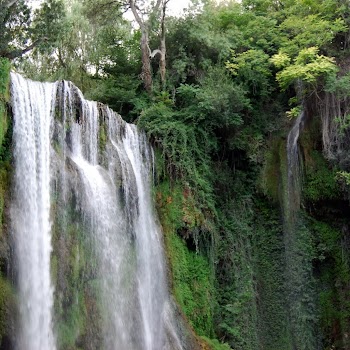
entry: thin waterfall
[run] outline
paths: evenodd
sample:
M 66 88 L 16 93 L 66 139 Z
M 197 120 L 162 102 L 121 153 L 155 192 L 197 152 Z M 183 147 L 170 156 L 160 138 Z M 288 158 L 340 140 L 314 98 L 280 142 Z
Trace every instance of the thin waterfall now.
M 147 141 L 144 133 L 138 131 L 135 125 L 126 124 L 121 117 L 106 106 L 92 101 L 85 100 L 81 92 L 69 81 L 50 84 L 34 83 L 12 73 L 12 99 L 15 123 L 14 135 L 15 147 L 15 193 L 12 220 L 15 224 L 13 233 L 16 237 L 19 276 L 30 276 L 30 283 L 19 277 L 22 303 L 28 307 L 21 312 L 22 326 L 22 344 L 19 349 L 51 350 L 63 347 L 61 337 L 57 335 L 57 346 L 54 334 L 61 334 L 71 310 L 82 309 L 81 314 L 73 317 L 80 319 L 88 317 L 96 323 L 96 329 L 90 327 L 88 331 L 82 328 L 87 321 L 74 323 L 73 339 L 82 349 L 132 350 L 182 349 L 167 285 L 162 233 L 154 211 L 151 192 L 153 164 L 153 152 Z M 53 224 L 53 233 L 56 277 L 50 283 L 50 262 L 51 246 L 50 219 Z M 27 294 L 34 282 L 38 284 L 42 294 Z M 74 280 L 77 291 L 70 287 L 73 271 L 78 281 Z M 37 319 L 38 326 L 32 325 L 28 318 Z M 30 218 L 34 227 L 23 227 Z M 33 248 L 37 243 L 44 251 Z M 94 315 L 87 315 L 92 308 Z M 58 323 L 53 326 L 52 319 Z M 33 183 L 33 188 L 26 183 Z M 24 248 L 31 252 L 26 254 Z
M 125 137 L 123 143 L 127 156 L 130 161 L 135 177 L 138 201 L 138 208 L 139 214 L 135 221 L 135 232 L 137 232 L 136 247 L 139 267 L 137 276 L 138 282 L 138 294 L 140 302 L 143 328 L 144 330 L 144 349 L 148 350 L 157 349 L 161 349 L 164 342 L 164 325 L 162 320 L 166 297 L 166 290 L 158 287 L 165 284 L 164 259 L 162 255 L 162 249 L 160 237 L 160 231 L 154 219 L 154 215 L 152 211 L 152 203 L 149 189 L 150 185 L 151 160 L 150 151 L 147 145 L 144 134 L 140 137 L 134 125 L 126 125 Z M 154 325 L 159 325 L 155 329 Z
M 314 281 L 312 273 L 312 260 L 309 253 L 310 250 L 311 234 L 305 224 L 305 220 L 301 210 L 302 178 L 302 166 L 303 162 L 299 143 L 302 130 L 303 130 L 306 116 L 302 110 L 288 134 L 286 150 L 287 159 L 284 183 L 283 205 L 284 233 L 285 259 L 285 276 L 286 304 L 288 312 L 289 322 L 289 329 L 292 342 L 294 349 L 307 350 L 318 349 L 317 341 L 317 320 L 316 313 Z
M 13 198 L 11 206 L 12 230 L 15 242 L 15 248 L 18 265 L 18 279 L 20 299 L 20 315 L 21 323 L 16 347 L 21 350 L 51 350 L 56 349 L 52 323 L 53 290 L 50 279 L 51 229 L 50 216 L 50 129 L 52 108 L 55 98 L 56 84 L 45 84 L 29 81 L 16 74 L 11 74 L 12 84 L 12 103 L 14 119 L 14 127 L 13 131 L 14 147 L 13 155 L 15 168 Z
M 304 110 L 299 115 L 290 131 L 289 130 L 287 141 L 287 199 L 286 208 L 287 214 L 290 220 L 294 220 L 293 219 L 300 207 L 301 180 L 301 163 L 299 146 L 298 144 L 301 131 L 303 127 L 305 116 Z
M 299 261 L 300 257 L 298 245 L 298 217 L 300 208 L 301 192 L 301 162 L 299 144 L 299 139 L 304 120 L 304 112 L 302 111 L 294 123 L 288 134 L 286 147 L 287 159 L 286 177 L 284 185 L 283 205 L 285 260 L 285 289 L 287 292 L 287 302 L 291 336 L 294 344 L 298 348 L 300 345 L 299 340 L 295 338 L 298 333 L 297 325 L 301 323 L 299 319 L 300 315 L 297 314 L 296 309 L 300 308 L 300 301 L 302 298 L 302 294 L 301 290 L 298 286 L 299 279 L 303 279 L 299 269 Z

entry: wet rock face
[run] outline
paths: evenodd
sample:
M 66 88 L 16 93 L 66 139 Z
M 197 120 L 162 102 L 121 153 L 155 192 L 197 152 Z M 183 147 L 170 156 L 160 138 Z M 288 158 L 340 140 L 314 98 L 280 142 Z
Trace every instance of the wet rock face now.
M 180 343 L 183 350 L 200 350 L 201 348 L 200 344 L 193 331 L 189 326 L 182 313 L 178 306 L 176 305 L 175 301 L 171 298 L 169 302 L 169 306 L 170 310 L 168 317 L 169 323 L 176 326 L 173 328 L 171 327 L 167 328 L 167 337 L 169 346 L 168 350 L 178 349 Z M 178 331 L 173 333 L 174 328 Z

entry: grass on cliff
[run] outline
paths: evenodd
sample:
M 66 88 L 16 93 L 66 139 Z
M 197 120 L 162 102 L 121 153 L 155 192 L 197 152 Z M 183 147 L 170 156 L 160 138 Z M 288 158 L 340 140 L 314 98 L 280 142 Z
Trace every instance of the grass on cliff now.
M 10 74 L 9 76 L 10 68 L 10 62 L 6 59 L 0 58 L 0 145 L 2 144 L 7 130 L 8 122 L 6 112 L 6 104 L 9 100 L 9 84 Z

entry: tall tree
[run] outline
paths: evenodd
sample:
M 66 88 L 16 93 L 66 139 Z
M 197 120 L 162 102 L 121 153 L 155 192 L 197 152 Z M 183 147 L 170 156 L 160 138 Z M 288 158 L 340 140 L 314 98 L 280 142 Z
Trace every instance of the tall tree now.
M 145 10 L 145 6 L 140 6 L 140 2 L 136 0 L 129 0 L 129 5 L 134 17 L 140 28 L 141 34 L 140 44 L 142 59 L 142 77 L 146 91 L 151 94 L 152 90 L 153 82 L 151 67 L 151 58 L 155 57 L 155 55 L 160 54 L 160 74 L 163 87 L 165 86 L 166 61 L 165 58 L 166 54 L 165 29 L 166 7 L 170 0 L 158 0 L 148 13 Z M 152 52 L 149 45 L 150 39 L 149 37 L 152 24 L 156 19 L 160 19 L 160 49 L 157 49 Z
M 63 7 L 62 0 L 47 0 L 42 3 L 39 9 L 33 11 L 26 0 L 0 1 L 0 29 L 1 34 L 0 41 L 0 56 L 6 57 L 10 59 L 14 59 L 22 56 L 36 47 L 50 46 L 54 45 L 57 37 L 62 28 L 60 25 L 63 14 Z

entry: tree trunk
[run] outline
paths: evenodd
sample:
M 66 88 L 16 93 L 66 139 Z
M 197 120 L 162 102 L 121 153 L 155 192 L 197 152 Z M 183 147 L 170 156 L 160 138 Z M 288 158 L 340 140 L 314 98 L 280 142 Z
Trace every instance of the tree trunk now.
M 141 31 L 141 44 L 142 66 L 142 71 L 141 75 L 144 85 L 146 91 L 150 94 L 152 93 L 152 88 L 153 84 L 151 68 L 150 53 L 149 44 L 148 31 L 142 28 Z
M 152 89 L 152 85 L 153 85 L 151 69 L 150 57 L 149 40 L 149 30 L 147 24 L 139 14 L 137 6 L 134 0 L 129 0 L 129 4 L 132 11 L 135 19 L 140 27 L 141 33 L 141 43 L 140 43 L 142 63 L 142 71 L 141 76 L 144 83 L 145 90 L 151 95 Z
M 160 64 L 159 62 L 162 89 L 165 90 L 166 86 L 166 50 L 165 29 L 165 24 L 166 6 L 168 1 L 164 1 L 162 11 L 161 28 L 160 49 Z
M 18 57 L 20 57 L 22 56 L 29 51 L 30 51 L 42 40 L 36 40 L 36 41 L 27 47 L 23 49 L 19 49 L 10 51 L 4 50 L 0 50 L 0 57 L 4 57 L 9 59 L 12 60 Z
M 165 39 L 165 16 L 166 4 L 171 0 L 157 0 L 157 1 L 152 11 L 152 14 L 157 14 L 162 4 L 161 32 L 161 37 L 160 50 L 155 50 L 154 54 L 152 54 L 149 45 L 149 20 L 144 20 L 142 16 L 139 12 L 140 10 L 136 4 L 136 0 L 128 0 L 130 8 L 132 11 L 135 19 L 140 27 L 141 33 L 141 43 L 142 71 L 141 75 L 144 85 L 146 91 L 150 94 L 152 93 L 153 83 L 151 67 L 151 57 L 154 57 L 154 55 L 159 52 L 161 57 L 160 60 L 160 71 L 162 86 L 164 90 L 165 86 L 165 79 L 166 65 L 165 56 L 166 52 Z
M 0 6 L 1 7 L 8 8 L 14 5 L 18 0 L 10 0 L 8 1 L 2 2 Z

